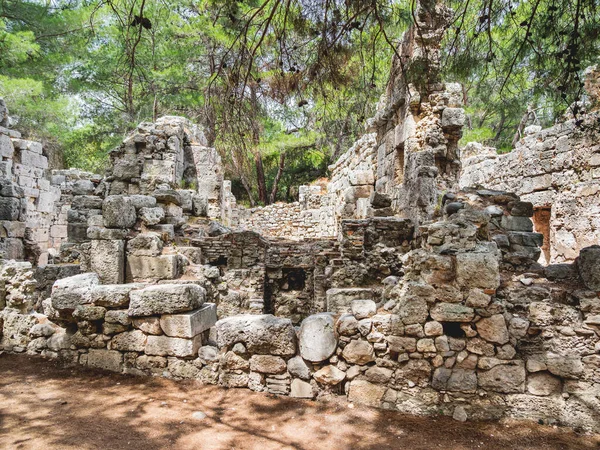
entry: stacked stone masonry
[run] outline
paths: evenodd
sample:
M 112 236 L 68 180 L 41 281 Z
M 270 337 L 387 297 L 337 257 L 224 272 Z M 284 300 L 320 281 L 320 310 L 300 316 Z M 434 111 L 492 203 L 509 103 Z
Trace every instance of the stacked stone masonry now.
M 439 81 L 439 41 L 450 19 L 449 11 L 431 1 L 422 1 L 416 14 L 422 34 L 409 30 L 402 43 L 403 60 L 394 59 L 389 86 L 367 131 L 333 166 L 328 187 L 302 186 L 298 203 L 247 210 L 238 206 L 215 149 L 208 148 L 201 130 L 183 118 L 167 117 L 139 125 L 111 155 L 111 165 L 105 177 L 74 171 L 45 171 L 43 149 L 5 128 L 0 128 L 1 182 L 0 346 L 3 351 L 39 355 L 71 364 L 129 374 L 198 380 L 204 383 L 308 399 L 342 396 L 353 402 L 420 415 L 446 414 L 463 421 L 515 417 L 600 432 L 600 249 L 596 221 L 595 160 L 598 140 L 567 123 L 527 135 L 512 155 L 494 156 L 472 145 L 463 150 L 464 169 L 459 183 L 458 143 L 464 118 L 459 87 Z M 572 233 L 579 246 L 574 253 L 552 253 L 562 229 Z M 551 203 L 550 232 L 540 224 L 545 202 Z M 551 260 L 560 264 L 540 264 L 538 260 L 550 247 Z M 0 101 L 0 127 L 8 126 L 6 109 Z M 510 177 L 495 166 L 500 161 L 516 173 Z M 518 161 L 529 157 L 528 167 Z

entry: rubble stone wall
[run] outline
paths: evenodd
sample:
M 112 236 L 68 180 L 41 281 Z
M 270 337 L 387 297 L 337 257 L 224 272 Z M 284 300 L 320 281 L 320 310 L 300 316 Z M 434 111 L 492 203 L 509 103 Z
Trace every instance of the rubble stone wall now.
M 494 149 L 469 144 L 463 152 L 460 182 L 461 187 L 481 185 L 488 188 L 515 192 L 524 200 L 533 203 L 535 209 L 539 211 L 540 219 L 534 224 L 541 232 L 546 227 L 548 246 L 544 255 L 547 262 L 555 263 L 574 260 L 582 248 L 600 243 L 600 130 L 598 126 L 599 112 L 587 116 L 579 127 L 573 119 L 544 130 L 529 126 L 526 136 L 518 142 L 510 153 L 498 155 Z

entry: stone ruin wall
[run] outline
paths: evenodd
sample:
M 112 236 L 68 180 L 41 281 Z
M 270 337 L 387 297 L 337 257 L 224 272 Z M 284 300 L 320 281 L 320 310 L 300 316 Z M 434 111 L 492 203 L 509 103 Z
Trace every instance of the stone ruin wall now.
M 445 414 L 463 420 L 517 417 L 600 432 L 600 246 L 584 248 L 573 263 L 538 265 L 544 233 L 533 232 L 534 204 L 506 191 L 472 188 L 458 189 L 457 143 L 463 118 L 454 87 L 439 83 L 428 57 L 423 61 L 423 38 L 410 31 L 402 48 L 408 60 L 394 63 L 416 69 L 424 63 L 428 80 L 418 83 L 417 71 L 406 80 L 397 73 L 369 131 L 334 166 L 326 194 L 308 186 L 298 205 L 270 207 L 248 212 L 239 208 L 222 174 L 215 151 L 206 147 L 200 131 L 184 119 L 171 117 L 140 125 L 112 155 L 112 167 L 104 179 L 55 173 L 61 189 L 55 225 L 67 226 L 67 235 L 51 264 L 35 266 L 28 262 L 3 261 L 0 277 L 2 350 L 41 355 L 71 364 L 130 374 L 192 379 L 206 383 L 302 398 L 347 397 L 350 401 L 415 414 Z M 418 13 L 421 30 L 430 31 L 427 41 L 435 43 L 447 13 L 433 2 L 424 0 Z M 302 213 L 326 214 L 329 221 L 311 237 Z M 290 235 L 273 239 L 259 233 L 280 220 Z M 25 195 L 3 181 L 2 196 L 22 200 Z
M 536 230 L 544 233 L 546 238 L 543 257 L 546 262 L 553 263 L 572 261 L 577 257 L 581 249 L 600 242 L 600 130 L 599 124 L 600 113 L 586 115 L 580 128 L 574 118 L 544 130 L 537 126 L 528 127 L 525 137 L 519 141 L 510 153 L 498 155 L 494 148 L 484 148 L 480 145 L 470 144 L 463 150 L 460 183 L 461 187 L 481 185 L 488 188 L 515 192 L 524 200 L 533 203 L 535 210 L 534 223 Z

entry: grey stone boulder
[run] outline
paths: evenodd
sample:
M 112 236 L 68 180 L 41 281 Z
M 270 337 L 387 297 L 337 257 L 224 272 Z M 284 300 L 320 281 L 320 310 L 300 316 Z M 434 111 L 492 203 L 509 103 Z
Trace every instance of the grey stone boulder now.
M 95 188 L 94 184 L 89 180 L 82 179 L 77 181 L 73 184 L 72 193 L 74 195 L 93 195 Z
M 140 290 L 131 291 L 130 295 L 129 316 L 148 316 L 164 314 L 174 314 L 193 310 L 199 308 L 204 303 L 205 295 L 205 289 L 195 284 L 162 284 L 160 285 L 150 286 Z
M 288 372 L 293 376 L 305 380 L 309 380 L 311 375 L 311 369 L 307 363 L 300 356 L 296 356 L 288 360 L 287 365 Z
M 52 307 L 58 311 L 73 311 L 79 305 L 88 304 L 92 303 L 92 292 L 99 284 L 99 279 L 97 273 L 85 273 L 57 280 L 53 285 L 51 295 Z
M 142 222 L 147 225 L 155 225 L 159 223 L 164 219 L 165 215 L 164 209 L 160 207 L 142 207 L 139 211 L 139 215 Z
M 594 291 L 600 291 L 600 246 L 594 245 L 581 250 L 579 256 L 576 260 L 577 269 L 582 280 L 587 288 Z
M 478 373 L 478 382 L 480 387 L 487 390 L 504 393 L 520 393 L 524 392 L 525 388 L 526 371 L 524 365 L 521 363 L 513 365 L 498 365 L 487 371 Z
M 334 328 L 334 321 L 332 315 L 327 313 L 322 313 L 310 316 L 303 320 L 298 334 L 300 353 L 303 359 L 313 362 L 319 362 L 324 361 L 334 354 L 337 346 L 337 340 Z
M 104 226 L 108 228 L 132 228 L 136 222 L 136 211 L 134 206 L 130 199 L 121 195 L 110 195 L 102 203 L 102 211 Z
M 156 206 L 157 202 L 155 197 L 146 195 L 133 195 L 128 197 L 130 201 L 137 210 L 144 208 L 152 208 Z
M 353 314 L 358 320 L 370 317 L 376 314 L 377 310 L 376 303 L 372 300 L 354 300 L 351 304 L 351 309 Z
M 98 306 L 104 306 L 110 308 L 119 308 L 128 306 L 129 302 L 129 294 L 132 290 L 141 289 L 147 285 L 140 283 L 129 283 L 131 284 L 99 285 L 94 287 L 91 293 L 91 302 Z
M 219 348 L 230 347 L 239 342 L 244 344 L 249 352 L 257 354 L 269 354 L 281 356 L 294 356 L 296 352 L 296 334 L 290 319 L 280 318 L 270 315 L 240 315 L 223 318 L 216 323 L 217 343 Z
M 208 235 L 212 237 L 219 236 L 225 234 L 230 233 L 232 230 L 215 221 L 211 221 L 208 228 Z

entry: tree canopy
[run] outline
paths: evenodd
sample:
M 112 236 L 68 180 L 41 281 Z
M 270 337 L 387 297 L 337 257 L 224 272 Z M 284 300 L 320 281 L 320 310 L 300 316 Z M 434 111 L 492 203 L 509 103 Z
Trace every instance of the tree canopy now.
M 66 164 L 94 171 L 103 171 L 108 151 L 138 122 L 166 114 L 181 115 L 204 125 L 208 139 L 223 154 L 237 196 L 251 204 L 295 199 L 297 186 L 326 175 L 328 165 L 351 145 L 375 110 L 376 103 L 384 91 L 395 49 L 414 16 L 415 0 L 152 0 L 0 0 L 0 92 L 18 121 L 17 127 L 63 156 Z M 446 0 L 455 13 L 444 43 L 444 78 L 463 83 L 469 122 L 463 141 L 478 140 L 507 152 L 526 124 L 550 125 L 574 102 L 582 99 L 582 72 L 598 60 L 600 40 L 599 0 Z

